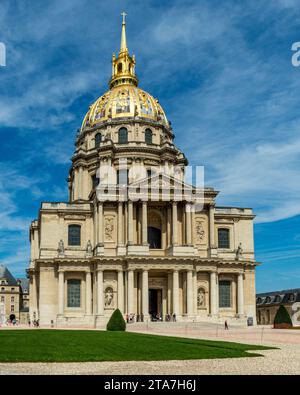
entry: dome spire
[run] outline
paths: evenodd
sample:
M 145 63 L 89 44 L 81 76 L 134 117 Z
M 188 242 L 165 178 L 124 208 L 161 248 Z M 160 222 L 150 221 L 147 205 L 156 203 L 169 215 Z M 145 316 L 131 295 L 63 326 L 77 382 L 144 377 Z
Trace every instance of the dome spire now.
M 127 14 L 123 11 L 121 14 L 122 18 L 122 29 L 121 38 L 120 53 L 124 52 L 128 52 L 126 40 L 126 18 Z
M 110 80 L 109 86 L 111 90 L 114 86 L 125 85 L 138 85 L 138 79 L 135 74 L 135 56 L 130 56 L 127 46 L 126 35 L 126 18 L 127 14 L 124 12 L 121 13 L 122 19 L 122 27 L 121 40 L 120 51 L 117 58 L 113 53 L 112 62 L 112 76 Z

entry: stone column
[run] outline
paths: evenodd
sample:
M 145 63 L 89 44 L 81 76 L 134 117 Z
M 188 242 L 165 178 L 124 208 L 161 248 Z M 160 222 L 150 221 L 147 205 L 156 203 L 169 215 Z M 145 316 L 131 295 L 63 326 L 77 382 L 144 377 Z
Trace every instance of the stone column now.
M 174 270 L 173 273 L 173 309 L 172 313 L 174 314 L 175 312 L 177 318 L 179 314 L 179 275 L 178 270 Z
M 191 245 L 192 244 L 191 224 L 191 205 L 190 203 L 186 203 L 186 243 L 187 245 Z
M 128 279 L 127 288 L 128 286 L 127 293 L 127 310 L 128 314 L 134 313 L 133 308 L 134 308 L 133 304 L 134 300 L 134 271 L 132 270 L 128 270 L 127 275 L 128 275 Z
M 103 315 L 104 313 L 104 298 L 103 279 L 103 270 L 98 270 L 97 273 L 97 314 L 99 315 Z
M 93 220 L 94 224 L 94 248 L 97 245 L 98 241 L 98 211 L 97 202 L 95 202 L 94 207 L 94 216 Z
M 237 299 L 238 303 L 238 307 L 237 312 L 239 316 L 243 316 L 244 314 L 244 299 L 243 280 L 243 273 L 239 273 L 238 276 L 237 286 L 238 290 L 238 295 Z
M 193 302 L 194 308 L 194 315 L 197 316 L 198 314 L 198 309 L 197 298 L 198 294 L 197 283 L 197 271 L 194 271 L 193 274 L 193 292 L 194 304 Z
M 188 316 L 192 316 L 194 311 L 193 306 L 194 299 L 193 301 L 193 272 L 192 270 L 188 270 L 187 273 L 187 314 Z
M 83 187 L 82 189 L 83 183 L 83 179 L 82 175 L 83 171 L 82 166 L 79 167 L 78 180 L 78 199 L 82 199 L 83 195 L 82 193 L 83 191 Z
M 86 309 L 86 315 L 90 315 L 92 314 L 91 307 L 91 272 L 89 271 L 87 272 L 86 273 Z
M 104 203 L 100 202 L 98 204 L 98 244 L 103 245 L 103 231 L 104 227 L 103 220 L 103 204 Z
M 167 302 L 167 314 L 172 314 L 172 273 L 168 273 L 168 285 Z
M 218 301 L 218 297 L 217 292 L 218 292 L 217 281 L 217 273 L 215 272 L 211 272 L 210 275 L 210 297 L 211 315 L 214 316 L 218 314 L 218 304 L 217 306 Z
M 172 243 L 172 236 L 171 238 L 172 230 L 171 232 L 172 226 L 172 215 L 171 206 L 169 205 L 167 209 L 167 247 L 170 247 Z
M 210 242 L 210 246 L 211 248 L 215 248 L 216 247 L 215 242 L 215 238 L 214 221 L 214 217 L 215 207 L 212 205 L 210 205 L 209 208 L 209 226 Z
M 133 203 L 132 201 L 128 201 L 128 245 L 133 245 Z
M 117 294 L 118 303 L 118 307 L 122 314 L 124 311 L 124 292 L 123 275 L 123 270 L 119 270 L 118 273 L 118 281 L 117 290 L 118 296 Z
M 59 315 L 63 315 L 64 313 L 64 272 L 61 270 L 59 270 L 58 275 L 58 307 L 59 307 L 58 311 Z
M 123 227 L 123 202 L 119 202 L 118 205 L 118 246 L 123 246 L 124 244 Z
M 178 225 L 177 206 L 177 202 L 173 201 L 172 204 L 172 242 L 173 246 L 177 245 L 178 241 L 177 227 Z
M 144 245 L 148 245 L 148 233 L 147 216 L 147 203 L 148 202 L 144 201 L 142 203 L 142 244 Z
M 142 310 L 144 318 L 148 318 L 149 312 L 149 307 L 148 280 L 148 270 L 146 270 L 144 269 L 142 273 Z

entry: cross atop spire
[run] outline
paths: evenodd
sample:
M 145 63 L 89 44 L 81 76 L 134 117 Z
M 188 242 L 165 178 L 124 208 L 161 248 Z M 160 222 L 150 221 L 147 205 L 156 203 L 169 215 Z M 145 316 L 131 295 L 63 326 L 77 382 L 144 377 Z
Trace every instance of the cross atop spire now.
M 127 47 L 126 38 L 126 18 L 127 14 L 123 11 L 121 14 L 122 18 L 122 29 L 121 40 L 120 53 L 122 52 L 126 52 L 128 51 Z
M 126 24 L 126 18 L 127 14 L 123 11 L 121 14 L 121 15 L 123 18 L 122 24 Z

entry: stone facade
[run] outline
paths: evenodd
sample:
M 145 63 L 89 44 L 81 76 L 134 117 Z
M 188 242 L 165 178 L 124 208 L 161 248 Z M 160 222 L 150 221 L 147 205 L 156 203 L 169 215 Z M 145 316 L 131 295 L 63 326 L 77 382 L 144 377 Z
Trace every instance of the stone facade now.
M 29 316 L 29 284 L 27 279 L 16 279 L 5 266 L 0 265 L 0 324 L 3 324 L 8 321 L 16 319 L 20 323 L 27 323 Z
M 250 316 L 256 323 L 255 298 L 255 266 L 253 238 L 253 214 L 250 208 L 218 207 L 215 202 L 218 192 L 212 188 L 196 187 L 186 183 L 185 168 L 188 162 L 185 156 L 173 143 L 174 135 L 170 124 L 157 100 L 139 88 L 135 70 L 135 58 L 130 56 L 126 47 L 125 24 L 123 20 L 120 55 L 113 58 L 113 72 L 109 90 L 91 106 L 78 133 L 68 181 L 69 203 L 42 203 L 38 219 L 32 222 L 30 229 L 31 253 L 29 273 L 30 279 L 30 315 L 38 317 L 42 326 L 50 325 L 51 321 L 58 326 L 103 326 L 115 309 L 119 308 L 123 314 L 134 314 L 137 320 L 148 320 L 155 315 L 165 319 L 167 315 L 175 313 L 177 320 L 193 321 L 227 319 L 242 323 Z
M 256 295 L 257 321 L 258 325 L 273 325 L 275 316 L 280 306 L 283 305 L 287 310 L 292 320 L 293 326 L 300 326 L 300 288 L 296 289 L 292 289 L 279 291 L 275 291 L 267 293 L 261 293 Z

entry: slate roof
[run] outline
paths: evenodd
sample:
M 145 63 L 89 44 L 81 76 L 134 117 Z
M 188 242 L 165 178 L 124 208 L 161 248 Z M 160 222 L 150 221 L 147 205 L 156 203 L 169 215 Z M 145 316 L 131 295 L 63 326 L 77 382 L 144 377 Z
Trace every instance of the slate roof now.
M 18 278 L 17 280 L 19 283 L 21 287 L 23 293 L 25 292 L 29 293 L 29 279 L 27 278 Z
M 260 293 L 256 295 L 256 303 L 258 306 L 271 304 L 292 303 L 296 302 L 300 302 L 300 287 L 295 289 L 283 290 L 279 291 L 275 291 L 263 293 Z
M 7 268 L 6 266 L 0 265 L 0 280 L 1 280 L 5 279 L 7 281 L 7 285 L 15 286 L 19 285 L 18 284 L 16 280 Z

